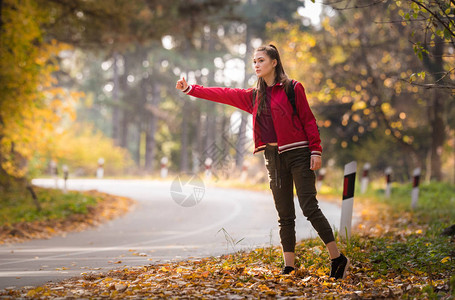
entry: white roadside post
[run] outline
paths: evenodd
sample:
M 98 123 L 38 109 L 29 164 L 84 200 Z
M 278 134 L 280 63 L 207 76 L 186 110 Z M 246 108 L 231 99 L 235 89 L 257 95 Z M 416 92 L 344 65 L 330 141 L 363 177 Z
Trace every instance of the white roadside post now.
M 209 157 L 207 159 L 206 157 L 205 164 L 205 175 L 206 179 L 210 179 L 212 174 L 212 173 L 211 169 L 213 160 Z
M 316 187 L 317 187 L 317 191 L 320 191 L 322 186 L 323 181 L 326 173 L 326 169 L 325 168 L 321 168 L 318 173 Z
M 345 239 L 349 239 L 351 235 L 351 229 L 353 210 L 353 206 L 355 186 L 355 181 L 357 165 L 357 162 L 353 161 L 345 165 L 344 172 L 344 176 L 343 193 L 341 214 L 340 227 L 340 236 Z
M 50 169 L 51 175 L 54 180 L 56 190 L 57 188 L 58 190 L 58 166 L 56 161 L 55 160 L 51 160 L 50 165 Z
M 364 194 L 366 191 L 368 187 L 369 181 L 369 171 L 371 167 L 371 164 L 367 162 L 367 163 L 364 164 L 363 169 L 362 177 L 361 182 L 361 194 Z
M 99 158 L 98 161 L 98 167 L 96 172 L 96 176 L 98 179 L 102 179 L 104 176 L 104 165 L 105 161 L 104 158 Z
M 64 193 L 67 193 L 67 183 L 69 172 L 68 166 L 67 165 L 63 165 L 62 168 L 64 179 L 64 185 L 63 189 Z
M 413 186 L 411 194 L 412 196 L 412 200 L 411 205 L 412 209 L 416 209 L 417 207 L 418 200 L 419 196 L 419 185 L 420 181 L 421 169 L 420 168 L 416 168 L 413 172 Z
M 390 198 L 391 194 L 391 179 L 392 169 L 391 167 L 387 167 L 385 171 L 386 179 L 386 183 L 385 196 L 386 198 Z
M 241 182 L 245 182 L 247 178 L 248 174 L 248 169 L 249 165 L 248 162 L 245 161 L 242 167 L 241 175 L 240 178 Z
M 160 172 L 161 178 L 166 178 L 168 174 L 168 159 L 165 155 L 161 160 L 161 167 Z

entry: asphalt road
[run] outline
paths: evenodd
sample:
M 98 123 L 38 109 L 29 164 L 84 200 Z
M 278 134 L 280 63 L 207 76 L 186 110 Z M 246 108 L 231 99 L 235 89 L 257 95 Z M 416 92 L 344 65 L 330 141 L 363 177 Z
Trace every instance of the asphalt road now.
M 234 251 L 279 244 L 277 216 L 270 192 L 259 192 L 212 187 L 196 186 L 182 182 L 181 190 L 171 181 L 121 180 L 68 180 L 68 189 L 85 190 L 96 189 L 103 192 L 130 197 L 138 202 L 130 213 L 92 229 L 77 233 L 70 233 L 63 237 L 55 237 L 48 240 L 35 240 L 24 243 L 0 246 L 0 288 L 43 285 L 48 281 L 56 281 L 90 272 L 102 272 L 127 266 L 138 266 L 193 257 L 215 256 Z M 317 236 L 311 225 L 303 216 L 300 209 L 296 206 L 297 217 L 296 222 L 297 238 L 302 239 Z M 320 200 L 320 206 L 333 227 L 339 227 L 340 219 L 340 206 Z M 191 207 L 185 207 L 176 202 L 189 204 L 190 198 L 178 198 L 179 195 L 189 195 L 197 190 L 199 203 Z M 49 179 L 36 179 L 32 183 L 46 187 L 55 186 L 54 181 Z

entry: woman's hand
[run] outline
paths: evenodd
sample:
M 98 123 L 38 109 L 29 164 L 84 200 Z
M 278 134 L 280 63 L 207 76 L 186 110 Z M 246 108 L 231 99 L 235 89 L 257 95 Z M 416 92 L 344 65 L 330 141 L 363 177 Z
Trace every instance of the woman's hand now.
M 314 171 L 315 171 L 321 168 L 322 164 L 322 160 L 320 156 L 311 156 L 310 165 L 310 169 Z
M 177 81 L 176 85 L 176 89 L 178 89 L 182 91 L 183 91 L 188 88 L 188 85 L 184 77 L 182 79 Z

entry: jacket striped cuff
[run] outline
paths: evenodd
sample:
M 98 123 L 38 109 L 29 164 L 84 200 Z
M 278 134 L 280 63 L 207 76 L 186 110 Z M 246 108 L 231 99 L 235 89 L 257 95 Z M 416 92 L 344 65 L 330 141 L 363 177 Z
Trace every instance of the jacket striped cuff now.
M 187 94 L 191 91 L 192 87 L 192 85 L 188 85 L 188 86 L 185 90 L 181 91 L 186 94 Z
M 311 156 L 322 156 L 322 152 L 318 151 L 311 151 Z

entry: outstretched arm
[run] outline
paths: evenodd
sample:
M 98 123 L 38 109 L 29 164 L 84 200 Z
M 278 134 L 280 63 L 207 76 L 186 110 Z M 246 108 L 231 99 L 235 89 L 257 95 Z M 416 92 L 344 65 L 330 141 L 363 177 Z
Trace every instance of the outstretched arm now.
M 233 106 L 249 113 L 253 113 L 253 89 L 226 88 L 216 87 L 205 87 L 198 85 L 189 85 L 184 78 L 181 79 L 176 82 L 176 88 L 182 91 L 191 96 L 208 100 Z

